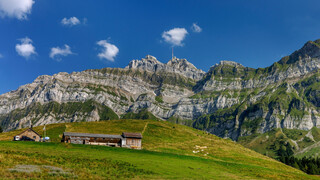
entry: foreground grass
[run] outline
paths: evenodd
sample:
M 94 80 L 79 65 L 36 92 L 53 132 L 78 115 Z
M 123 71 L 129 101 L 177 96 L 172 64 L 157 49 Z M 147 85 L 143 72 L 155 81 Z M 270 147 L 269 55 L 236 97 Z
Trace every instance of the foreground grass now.
M 281 179 L 307 179 L 312 177 L 297 171 L 292 171 L 292 169 L 285 170 L 269 169 L 262 166 L 253 165 L 234 162 L 206 159 L 199 157 L 180 155 L 142 150 L 143 151 L 125 149 L 96 146 L 76 145 L 56 143 L 9 142 L 0 142 L 0 172 L 3 178 L 61 178 L 99 179 L 108 178 L 112 179 L 123 178 L 162 178 L 166 179 L 171 178 L 210 179 L 212 178 L 225 179 L 250 179 L 254 178 Z M 47 173 L 28 173 L 10 172 L 7 168 L 12 168 L 20 164 L 47 165 L 59 167 L 65 170 L 69 174 L 54 175 Z
M 144 150 L 135 150 L 97 146 L 64 144 L 65 143 L 41 143 L 0 141 L 0 172 L 4 178 L 44 178 L 61 179 L 68 178 L 90 179 L 147 178 L 155 178 L 168 179 L 177 178 L 200 179 L 255 179 L 259 178 L 268 179 L 315 179 L 316 177 L 306 175 L 302 172 L 245 148 L 231 141 L 222 139 L 210 134 L 184 126 L 174 124 L 160 121 L 140 120 L 117 120 L 111 121 L 57 124 L 47 126 L 47 133 L 52 139 L 58 141 L 63 131 L 76 132 L 98 133 L 119 134 L 123 132 L 143 132 L 143 146 Z M 24 173 L 7 171 L 19 164 L 48 165 L 62 168 L 69 173 L 61 174 L 52 174 L 43 170 L 43 173 Z M 12 135 L 21 131 L 21 129 L 14 132 L 4 133 L 0 134 L 0 140 L 10 140 Z M 41 133 L 42 126 L 35 129 Z

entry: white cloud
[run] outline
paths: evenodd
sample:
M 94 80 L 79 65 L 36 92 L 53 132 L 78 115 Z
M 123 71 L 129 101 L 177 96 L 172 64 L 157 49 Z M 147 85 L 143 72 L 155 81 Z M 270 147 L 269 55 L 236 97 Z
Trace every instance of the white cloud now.
M 3 17 L 7 16 L 10 17 L 14 17 L 20 20 L 22 20 L 27 19 L 27 15 L 31 13 L 31 11 L 32 7 L 35 2 L 32 0 L 0 0 L 0 16 Z
M 0 59 L 4 57 L 2 56 L 4 55 L 0 54 Z
M 98 45 L 102 47 L 102 51 L 98 54 L 98 57 L 101 59 L 106 59 L 113 62 L 114 60 L 114 59 L 119 52 L 119 50 L 116 46 L 112 44 L 107 42 L 107 40 L 101 40 L 97 42 L 97 46 Z
M 186 29 L 184 28 L 175 28 L 168 31 L 164 31 L 162 34 L 162 38 L 168 43 L 173 45 L 171 46 L 183 46 L 182 42 L 185 38 L 188 33 Z
M 81 24 L 80 20 L 76 17 L 71 17 L 69 18 L 63 18 L 61 21 L 62 24 L 68 26 L 73 26 Z
M 202 30 L 202 28 L 195 23 L 194 22 L 191 28 L 193 32 L 200 33 Z
M 66 43 L 64 46 L 64 48 L 56 47 L 51 48 L 51 53 L 50 51 L 49 57 L 53 59 L 61 60 L 61 56 L 67 56 L 73 54 L 73 53 L 70 48 L 70 45 L 69 47 Z
M 33 54 L 36 54 L 35 48 L 32 44 L 32 40 L 30 38 L 26 37 L 19 40 L 22 42 L 20 44 L 16 44 L 16 47 L 15 47 L 18 54 L 23 57 L 27 59 Z

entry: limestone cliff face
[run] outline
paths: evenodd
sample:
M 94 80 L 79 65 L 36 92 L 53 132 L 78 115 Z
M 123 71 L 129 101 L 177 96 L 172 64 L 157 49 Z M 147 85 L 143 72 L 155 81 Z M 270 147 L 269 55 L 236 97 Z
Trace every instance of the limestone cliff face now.
M 154 57 L 149 55 L 139 60 L 132 60 L 126 68 L 107 68 L 70 73 L 59 73 L 52 76 L 43 75 L 37 78 L 33 83 L 22 86 L 15 90 L 0 96 L 0 122 L 5 131 L 28 126 L 30 121 L 37 125 L 61 122 L 90 121 L 96 121 L 113 118 L 120 118 L 129 113 L 138 113 L 142 110 L 147 110 L 160 119 L 173 121 L 190 125 L 196 128 L 205 130 L 222 137 L 229 137 L 236 140 L 241 136 L 267 132 L 275 128 L 304 129 L 310 129 L 315 126 L 320 128 L 320 116 L 319 112 L 320 102 L 320 75 L 319 71 L 320 65 L 320 50 L 319 41 L 309 41 L 299 50 L 266 68 L 253 69 L 231 61 L 223 61 L 213 66 L 206 73 L 198 69 L 185 59 L 174 58 L 166 63 L 162 63 Z

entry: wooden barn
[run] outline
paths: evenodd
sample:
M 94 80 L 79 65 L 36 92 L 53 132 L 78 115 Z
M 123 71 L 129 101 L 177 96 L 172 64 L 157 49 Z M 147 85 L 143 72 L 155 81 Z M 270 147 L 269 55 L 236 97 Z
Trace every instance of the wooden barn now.
M 63 137 L 63 142 L 75 144 L 83 144 L 100 145 L 104 145 L 116 147 L 121 147 L 121 141 L 122 137 L 121 135 L 117 135 L 99 134 L 79 133 L 68 132 L 64 132 Z
M 19 134 L 14 137 L 14 141 L 37 141 L 37 142 L 41 141 L 41 137 L 37 132 L 32 129 L 32 127 L 28 129 Z
M 123 139 L 122 141 L 123 147 L 126 147 L 134 149 L 141 149 L 142 145 L 142 137 L 141 133 L 131 133 L 123 132 L 122 135 Z
M 81 144 L 98 145 L 102 145 L 114 147 L 123 147 L 135 149 L 141 149 L 141 145 L 142 135 L 139 133 L 122 133 L 122 135 L 118 135 L 100 134 L 80 133 L 68 132 L 64 132 L 62 139 L 62 142 L 76 144 Z

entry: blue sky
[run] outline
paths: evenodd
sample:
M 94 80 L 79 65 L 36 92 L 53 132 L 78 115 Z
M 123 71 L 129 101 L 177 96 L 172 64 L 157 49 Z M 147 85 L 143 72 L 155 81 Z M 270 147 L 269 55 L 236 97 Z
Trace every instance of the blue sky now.
M 37 76 L 45 74 L 51 75 L 60 72 L 69 72 L 108 67 L 124 67 L 133 59 L 139 59 L 150 53 L 163 63 L 167 62 L 171 56 L 171 47 L 174 46 L 175 55 L 179 58 L 186 58 L 197 67 L 206 71 L 221 60 L 232 60 L 250 67 L 266 67 L 277 61 L 283 56 L 288 55 L 302 46 L 306 41 L 320 39 L 320 16 L 319 9 L 320 1 L 314 0 L 303 1 L 285 0 L 280 1 L 276 0 L 232 0 L 224 1 L 204 0 L 200 1 L 182 0 L 133 0 L 121 1 L 98 0 L 92 1 L 74 0 L 0 0 L 0 94 L 16 89 L 21 85 L 32 82 Z M 201 32 L 196 32 L 191 28 L 194 23 L 201 27 Z

